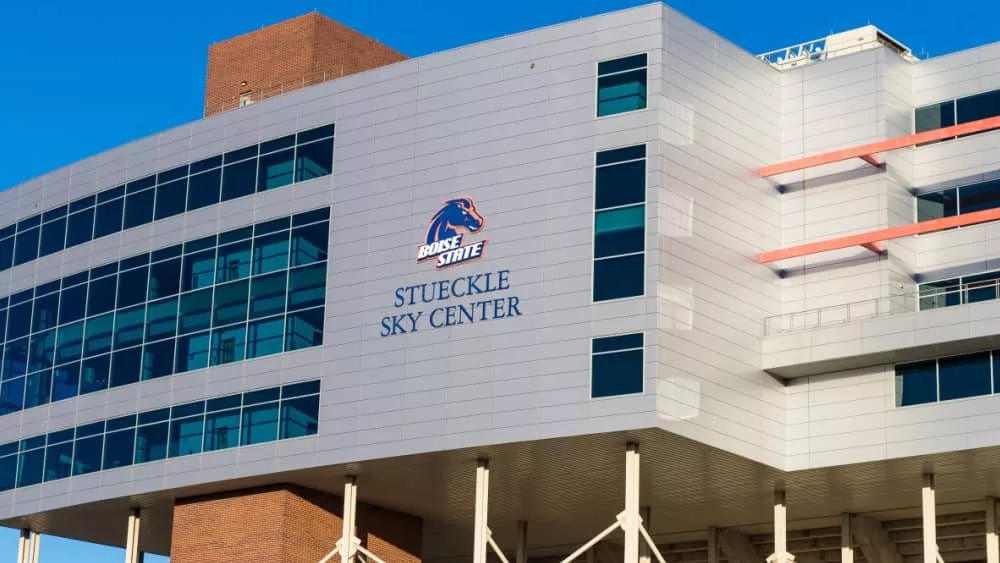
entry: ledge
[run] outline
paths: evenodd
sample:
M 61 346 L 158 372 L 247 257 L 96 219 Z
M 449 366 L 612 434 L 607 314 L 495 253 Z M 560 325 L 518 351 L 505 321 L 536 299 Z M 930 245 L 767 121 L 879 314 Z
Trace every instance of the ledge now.
M 874 318 L 763 338 L 761 360 L 763 370 L 775 376 L 788 379 L 971 352 L 1000 347 L 1000 300 Z

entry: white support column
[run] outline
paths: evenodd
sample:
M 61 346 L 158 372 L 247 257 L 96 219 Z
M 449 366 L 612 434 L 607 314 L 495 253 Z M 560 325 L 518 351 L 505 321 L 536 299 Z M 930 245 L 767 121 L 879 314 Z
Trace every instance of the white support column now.
M 649 546 L 644 542 L 640 542 L 639 551 L 639 563 L 652 563 L 652 555 Z M 649 531 L 651 524 L 651 508 L 647 506 L 640 508 L 641 524 L 646 527 L 647 532 Z
M 356 547 L 354 540 L 356 531 L 356 517 L 357 507 L 356 503 L 357 491 L 356 476 L 350 475 L 345 478 L 343 499 L 342 522 L 342 530 L 341 539 L 338 545 L 340 558 L 342 563 L 355 563 Z
M 719 536 L 717 527 L 711 527 L 708 529 L 707 548 L 707 563 L 719 563 L 719 549 L 718 540 Z
M 923 554 L 923 563 L 937 563 L 937 555 L 938 551 L 936 539 L 936 506 L 934 484 L 934 474 L 928 473 L 923 475 L 922 502 Z
M 487 526 L 489 475 L 489 462 L 485 459 L 479 459 L 477 463 L 476 476 L 476 489 L 474 523 L 474 540 L 473 563 L 487 563 L 487 542 L 488 530 Z
M 1000 540 L 998 540 L 997 527 L 997 499 L 994 497 L 987 497 L 985 502 L 986 520 L 986 545 L 987 563 L 1000 563 Z
M 785 492 L 780 490 L 775 492 L 774 499 L 774 563 L 789 563 L 787 560 L 787 514 L 785 500 Z
M 622 527 L 624 534 L 624 563 L 638 563 L 640 542 L 639 525 L 640 496 L 639 491 L 639 460 L 638 443 L 628 443 L 626 453 L 626 468 L 625 507 L 623 517 Z
M 854 563 L 853 533 L 852 530 L 852 515 L 849 513 L 841 513 L 841 563 Z
M 40 547 L 40 535 L 36 532 L 31 534 L 31 563 L 38 563 Z
M 518 521 L 517 526 L 517 532 L 515 558 L 515 563 L 527 563 L 527 521 Z
M 17 563 L 31 563 L 31 554 L 33 534 L 29 529 L 21 529 L 18 544 L 18 554 Z
M 128 520 L 128 526 L 126 542 L 126 546 L 125 563 L 139 563 L 139 548 L 140 526 L 141 522 L 140 513 L 140 509 L 131 509 Z

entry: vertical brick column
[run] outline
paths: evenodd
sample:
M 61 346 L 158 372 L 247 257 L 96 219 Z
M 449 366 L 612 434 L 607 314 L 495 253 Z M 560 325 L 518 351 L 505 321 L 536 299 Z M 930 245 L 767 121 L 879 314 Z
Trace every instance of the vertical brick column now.
M 332 549 L 340 535 L 342 503 L 340 497 L 293 486 L 277 486 L 180 500 L 175 503 L 170 557 L 172 563 L 222 563 L 245 562 L 290 563 L 316 563 Z M 419 518 L 377 507 L 358 504 L 358 535 L 363 545 L 388 563 L 417 563 L 421 562 L 422 522 Z

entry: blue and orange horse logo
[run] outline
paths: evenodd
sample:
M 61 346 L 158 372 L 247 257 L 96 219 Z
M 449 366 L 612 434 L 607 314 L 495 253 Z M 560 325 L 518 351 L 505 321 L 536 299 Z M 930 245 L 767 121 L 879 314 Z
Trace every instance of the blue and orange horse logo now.
M 480 232 L 485 227 L 485 220 L 479 212 L 473 199 L 468 196 L 447 200 L 443 206 L 432 218 L 426 234 L 425 243 L 418 247 L 418 263 L 436 257 L 435 267 L 439 269 L 455 265 L 481 257 L 487 241 L 483 240 L 462 246 L 463 234 Z

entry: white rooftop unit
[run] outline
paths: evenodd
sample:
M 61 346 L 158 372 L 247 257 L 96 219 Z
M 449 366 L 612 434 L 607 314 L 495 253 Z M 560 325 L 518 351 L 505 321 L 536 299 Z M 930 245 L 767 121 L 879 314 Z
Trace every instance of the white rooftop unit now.
M 918 60 L 907 47 L 872 25 L 862 27 L 830 35 L 824 38 L 800 44 L 758 55 L 758 58 L 781 70 L 798 67 L 802 65 L 875 48 L 884 47 L 894 51 L 910 63 Z

